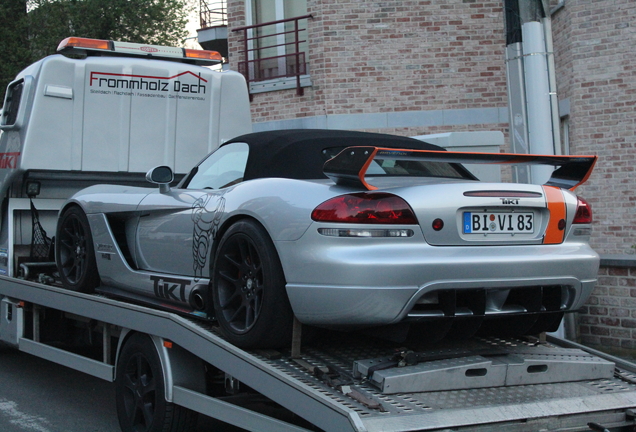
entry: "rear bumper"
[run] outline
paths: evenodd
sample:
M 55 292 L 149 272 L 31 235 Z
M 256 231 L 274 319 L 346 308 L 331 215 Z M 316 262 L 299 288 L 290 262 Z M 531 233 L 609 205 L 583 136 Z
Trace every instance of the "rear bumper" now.
M 584 242 L 569 242 L 558 245 L 529 245 L 473 247 L 436 247 L 428 245 L 419 232 L 410 238 L 329 238 L 319 234 L 311 228 L 299 241 L 276 243 L 283 265 L 287 282 L 287 292 L 293 309 L 300 322 L 313 325 L 365 326 L 395 323 L 417 315 L 413 309 L 416 304 L 432 292 L 482 289 L 490 292 L 486 314 L 511 312 L 502 306 L 508 289 L 563 286 L 564 295 L 561 310 L 576 310 L 584 304 L 596 283 L 600 257 Z

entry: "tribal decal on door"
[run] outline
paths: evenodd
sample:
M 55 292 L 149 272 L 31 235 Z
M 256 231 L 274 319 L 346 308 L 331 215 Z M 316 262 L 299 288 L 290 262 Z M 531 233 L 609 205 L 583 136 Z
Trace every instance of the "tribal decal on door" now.
M 225 200 L 224 195 L 227 190 L 218 195 L 212 195 L 208 194 L 197 199 L 193 205 L 192 219 L 194 223 L 192 252 L 193 254 L 193 266 L 195 278 L 199 279 L 203 276 L 202 273 L 206 265 L 210 244 L 216 237 L 225 208 Z

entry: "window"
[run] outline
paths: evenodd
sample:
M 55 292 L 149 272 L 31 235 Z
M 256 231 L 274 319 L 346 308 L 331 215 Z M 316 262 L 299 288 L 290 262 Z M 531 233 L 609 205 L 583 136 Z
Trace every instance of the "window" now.
M 20 81 L 13 83 L 8 87 L 4 106 L 2 112 L 3 116 L 2 121 L 2 126 L 10 126 L 15 125 L 18 117 L 20 102 L 24 86 L 24 81 L 20 79 Z
M 283 62 L 285 56 L 295 52 L 293 26 L 293 22 L 288 23 L 281 23 L 269 26 L 259 28 L 258 32 L 259 39 L 256 39 L 257 47 L 260 58 L 276 58 L 278 62 Z M 262 24 L 302 16 L 307 14 L 307 0 L 248 0 L 251 4 L 251 13 L 252 25 Z M 280 68 L 282 72 L 274 72 L 275 75 L 283 76 L 282 70 L 287 68 L 284 63 L 280 65 L 272 64 L 273 68 Z M 300 45 L 300 50 L 303 54 L 307 52 L 307 41 L 305 40 Z
M 220 189 L 242 182 L 249 152 L 249 146 L 245 143 L 232 143 L 221 147 L 213 153 L 198 166 L 196 172 L 186 187 L 189 189 Z
M 551 0 L 550 5 L 551 6 L 550 13 L 552 15 L 554 14 L 565 6 L 565 0 Z
M 312 86 L 308 75 L 307 54 L 308 50 L 307 21 L 310 17 L 307 13 L 307 0 L 246 0 L 246 19 L 248 26 L 238 27 L 232 31 L 242 31 L 241 42 L 243 46 L 243 59 L 239 61 L 238 69 L 246 78 L 250 87 L 250 93 L 257 93 L 292 88 L 296 87 L 298 95 L 303 95 L 302 87 Z
M 560 145 L 561 145 L 561 154 L 566 155 L 570 154 L 569 131 L 569 116 L 561 117 L 560 125 L 561 129 L 560 133 L 561 141 Z

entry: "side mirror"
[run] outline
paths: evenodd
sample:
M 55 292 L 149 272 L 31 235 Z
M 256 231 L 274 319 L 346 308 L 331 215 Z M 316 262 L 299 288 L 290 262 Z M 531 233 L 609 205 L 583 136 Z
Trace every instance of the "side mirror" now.
M 173 172 L 171 168 L 167 166 L 158 166 L 148 171 L 146 175 L 146 180 L 151 183 L 160 185 L 160 193 L 166 193 L 170 191 L 170 187 L 169 184 L 174 181 L 174 176 Z

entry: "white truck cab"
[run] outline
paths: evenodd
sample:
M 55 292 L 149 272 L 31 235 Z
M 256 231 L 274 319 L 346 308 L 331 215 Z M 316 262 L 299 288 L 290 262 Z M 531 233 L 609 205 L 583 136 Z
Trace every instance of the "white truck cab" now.
M 17 275 L 19 261 L 37 261 L 31 250 L 33 231 L 31 198 L 38 210 L 40 224 L 48 232 L 54 232 L 57 212 L 64 200 L 80 189 L 94 183 L 119 183 L 144 184 L 144 174 L 155 165 L 168 165 L 178 174 L 185 174 L 199 161 L 226 140 L 251 131 L 249 99 L 243 75 L 230 71 L 216 71 L 206 67 L 221 63 L 222 57 L 216 52 L 71 37 L 61 42 L 57 54 L 42 59 L 23 70 L 7 88 L 0 118 L 0 227 L 0 274 Z

